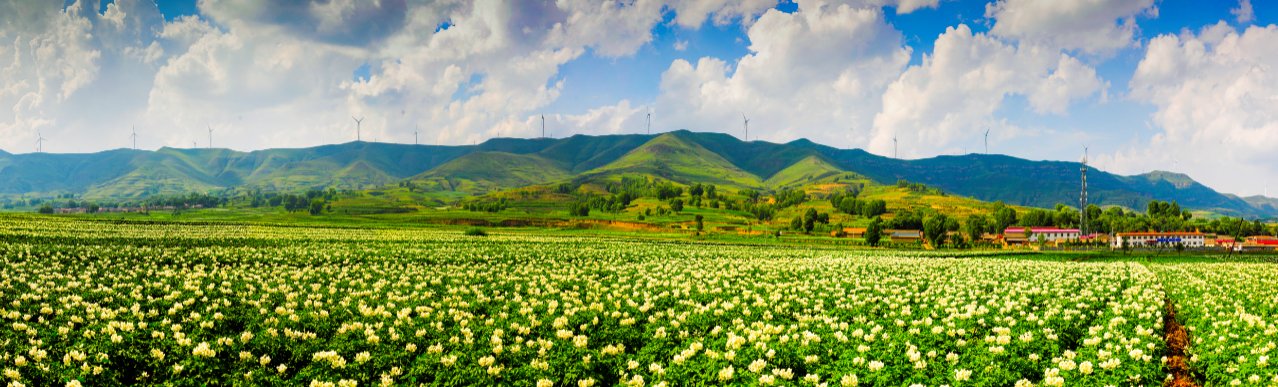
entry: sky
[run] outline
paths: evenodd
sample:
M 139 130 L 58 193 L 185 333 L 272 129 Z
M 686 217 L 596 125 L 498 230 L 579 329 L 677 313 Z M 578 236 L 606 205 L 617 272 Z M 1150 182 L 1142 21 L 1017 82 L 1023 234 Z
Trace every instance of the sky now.
M 143 149 L 213 147 L 244 151 L 315 146 L 356 140 L 449 145 L 472 144 L 496 137 L 540 137 L 554 137 L 665 132 L 682 129 L 745 136 L 744 118 L 749 118 L 749 140 L 783 143 L 803 138 L 838 148 L 860 148 L 879 155 L 912 159 L 987 151 L 1028 159 L 1078 161 L 1086 152 L 1093 167 L 1129 176 L 1156 170 L 1181 172 L 1219 191 L 1246 196 L 1264 194 L 1278 173 L 1278 2 L 1245 0 L 997 0 L 620 0 L 350 0 L 46 1 L 0 0 L 0 149 L 12 153 L 44 152 L 79 153 L 135 147 Z

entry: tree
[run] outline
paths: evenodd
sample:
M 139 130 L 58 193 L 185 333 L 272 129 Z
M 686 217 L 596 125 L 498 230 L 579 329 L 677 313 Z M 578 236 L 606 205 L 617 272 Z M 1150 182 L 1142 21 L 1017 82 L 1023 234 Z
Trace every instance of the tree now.
M 805 233 L 809 233 L 813 230 L 816 223 L 818 219 L 818 214 L 815 209 L 809 208 L 804 215 L 803 225 L 803 229 Z
M 682 199 L 675 199 L 670 202 L 670 209 L 677 213 L 682 211 L 684 207 L 684 203 Z
M 704 227 L 703 220 L 703 216 L 699 214 L 695 216 L 696 228 L 698 232 L 702 231 Z
M 968 219 L 965 230 L 968 235 L 973 244 L 981 240 L 986 226 L 985 218 L 981 216 L 973 216 Z
M 46 204 L 38 209 L 38 213 L 43 214 L 51 214 L 55 211 L 54 210 L 50 205 Z
M 995 211 L 994 215 L 995 223 L 997 226 L 998 233 L 1004 233 L 1004 230 L 1018 222 L 1016 211 L 1009 207 L 1002 207 Z
M 869 245 L 873 247 L 876 247 L 881 238 L 881 233 L 882 229 L 880 217 L 875 217 L 868 226 L 865 232 L 864 238 Z
M 1186 247 L 1183 242 L 1178 242 L 1174 245 L 1174 249 L 1177 251 L 1178 255 L 1183 253 L 1186 248 Z
M 309 209 L 310 214 L 314 216 L 322 213 L 325 204 L 323 200 L 318 198 L 316 198 L 311 200 L 310 204 Z M 409 182 L 407 183 L 411 185 L 413 183 Z
M 1193 215 L 1191 211 L 1187 209 L 1183 209 L 1185 210 L 1182 210 L 1182 216 L 1183 220 L 1188 221 L 1193 218 Z
M 570 216 L 576 216 L 585 217 L 589 216 L 590 207 L 587 203 L 579 202 L 570 203 L 568 208 Z
M 940 248 L 945 241 L 947 216 L 941 214 L 937 214 L 927 220 L 924 224 L 923 229 L 925 238 L 930 242 L 934 248 Z
M 87 213 L 94 213 L 98 212 L 100 208 L 98 204 L 94 203 L 89 203 L 86 207 Z
M 803 216 L 797 216 L 791 220 L 790 225 L 790 229 L 797 231 L 802 231 L 804 225 Z
M 1032 242 L 1031 241 L 1032 233 L 1032 228 L 1030 227 L 1024 227 L 1023 232 L 1026 239 L 1026 243 Z

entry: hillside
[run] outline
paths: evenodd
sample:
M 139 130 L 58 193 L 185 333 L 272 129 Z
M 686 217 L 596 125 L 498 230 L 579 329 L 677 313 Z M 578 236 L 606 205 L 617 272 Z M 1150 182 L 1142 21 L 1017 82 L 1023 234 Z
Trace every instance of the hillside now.
M 614 161 L 582 174 L 586 180 L 606 175 L 635 174 L 656 176 L 684 184 L 705 183 L 737 188 L 762 188 L 764 185 L 759 177 L 743 170 L 717 154 L 685 138 L 678 133 L 668 133 L 659 136 L 637 148 L 631 150 Z
M 478 145 L 444 146 L 356 142 L 295 149 L 271 149 L 249 152 L 220 149 L 187 149 L 165 148 L 155 151 L 120 149 L 87 154 L 0 153 L 0 197 L 46 197 L 67 193 L 90 199 L 124 199 L 194 192 L 237 193 L 252 190 L 293 192 L 316 188 L 363 189 L 388 185 L 407 179 L 421 181 L 423 189 L 449 198 L 569 181 L 581 184 L 619 180 L 620 175 L 643 175 L 685 184 L 708 183 L 736 189 L 747 188 L 766 191 L 803 187 L 820 192 L 843 172 L 889 186 L 900 179 L 923 183 L 955 195 L 1022 206 L 1043 207 L 1078 203 L 1079 164 L 1075 162 L 1034 161 L 999 155 L 941 156 L 913 161 L 877 156 L 859 149 L 838 149 L 803 140 L 780 144 L 758 141 L 745 142 L 723 133 L 697 133 L 683 130 L 657 135 L 574 136 L 560 139 L 495 138 Z M 1177 201 L 1182 207 L 1219 214 L 1265 216 L 1278 215 L 1278 201 L 1261 197 L 1241 198 L 1212 190 L 1183 174 L 1158 171 L 1134 176 L 1120 176 L 1089 168 L 1089 197 L 1092 204 L 1142 210 L 1149 200 Z
M 811 155 L 774 174 L 765 181 L 767 186 L 783 188 L 799 186 L 821 180 L 825 178 L 842 174 L 844 171 L 840 168 L 832 164 L 822 156 L 818 155 Z
M 464 192 L 473 195 L 482 194 L 505 188 L 521 187 L 559 180 L 570 175 L 561 163 L 543 157 L 537 154 L 523 155 L 501 152 L 474 152 L 407 179 L 414 181 L 424 180 L 448 187 L 449 190 Z

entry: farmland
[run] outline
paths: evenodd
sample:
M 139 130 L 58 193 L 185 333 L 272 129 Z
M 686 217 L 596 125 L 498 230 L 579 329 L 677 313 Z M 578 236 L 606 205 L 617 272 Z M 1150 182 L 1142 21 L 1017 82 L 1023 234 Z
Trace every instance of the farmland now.
M 307 227 L 241 223 L 153 223 L 7 215 L 0 219 L 0 337 L 4 377 L 9 386 L 189 385 L 370 386 L 376 385 L 649 386 L 718 385 L 935 386 L 1155 386 L 1172 377 L 1165 362 L 1164 315 L 1169 296 L 1189 332 L 1188 363 L 1207 386 L 1275 384 L 1267 353 L 1274 347 L 1273 300 L 1278 272 L 1268 263 L 1070 262 L 1048 256 L 992 256 L 987 252 L 912 252 L 647 240 L 578 235 L 495 233 L 486 237 L 465 236 L 457 229 Z

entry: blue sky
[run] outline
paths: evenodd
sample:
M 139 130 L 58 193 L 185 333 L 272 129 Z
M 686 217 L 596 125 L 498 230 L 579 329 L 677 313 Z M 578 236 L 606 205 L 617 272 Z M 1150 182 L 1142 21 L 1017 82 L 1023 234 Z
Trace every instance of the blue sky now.
M 1278 114 L 1278 76 L 1276 6 L 1271 1 L 1105 0 L 1070 2 L 1035 0 L 964 1 L 946 0 L 575 0 L 549 1 L 469 0 L 441 3 L 411 0 L 205 1 L 93 0 L 63 4 L 11 3 L 0 5 L 0 40 L 17 43 L 0 49 L 0 62 L 19 64 L 5 69 L 0 105 L 0 149 L 27 153 L 38 129 L 49 141 L 46 152 L 92 152 L 126 145 L 127 130 L 138 126 L 140 148 L 207 146 L 207 127 L 215 128 L 215 144 L 239 150 L 308 146 L 354 140 L 354 117 L 367 117 L 362 127 L 363 140 L 411 143 L 414 127 L 424 143 L 464 144 L 499 136 L 539 136 L 544 113 L 547 135 L 642 133 L 647 110 L 652 110 L 654 132 L 685 129 L 742 135 L 741 114 L 751 116 L 751 140 L 786 142 L 801 138 L 893 156 L 893 137 L 900 137 L 900 158 L 915 158 L 983 151 L 983 132 L 990 130 L 990 152 L 1037 160 L 1078 160 L 1087 144 L 1096 167 L 1125 175 L 1165 169 L 1184 173 L 1221 191 L 1255 196 L 1278 174 Z M 22 55 L 40 46 L 49 57 Z

